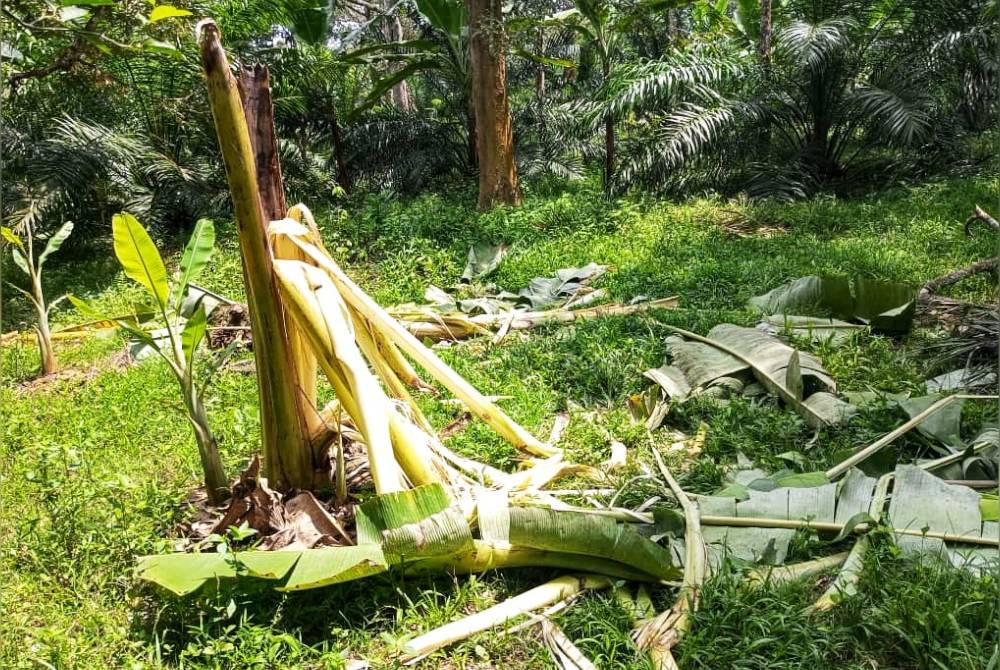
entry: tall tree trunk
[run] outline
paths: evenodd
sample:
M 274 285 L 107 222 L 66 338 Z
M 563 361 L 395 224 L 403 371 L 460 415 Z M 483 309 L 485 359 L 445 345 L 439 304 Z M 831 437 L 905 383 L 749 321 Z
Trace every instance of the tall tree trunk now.
M 330 101 L 330 126 L 334 147 L 334 154 L 338 169 L 337 176 L 337 182 L 346 193 L 350 193 L 352 189 L 352 181 L 347 167 L 346 150 L 336 110 L 335 101 Z
M 483 211 L 498 203 L 512 205 L 521 203 L 521 197 L 513 151 L 513 137 L 508 98 L 505 53 L 506 45 L 501 0 L 468 0 L 473 103 L 479 164 L 479 189 L 478 208 Z
M 613 185 L 616 155 L 615 136 L 615 126 L 613 118 L 609 115 L 604 118 L 605 134 L 605 155 L 603 177 L 603 184 L 606 195 L 610 195 Z M 607 82 L 610 75 L 610 57 L 606 57 L 603 62 L 603 81 Z
M 545 117 L 546 93 L 546 74 L 545 65 L 540 62 L 536 64 L 535 91 L 539 129 L 539 139 L 540 143 L 543 147 L 547 139 L 547 127 Z M 539 56 L 544 56 L 546 43 L 544 30 L 539 28 L 537 32 L 536 41 L 536 50 Z
M 412 112 L 416 109 L 413 101 L 408 82 L 404 80 L 396 84 L 391 90 L 390 98 L 394 106 L 401 111 Z M 402 41 L 403 37 L 403 31 L 401 22 L 398 16 L 394 14 L 386 17 L 383 33 L 387 42 L 394 43 Z M 385 12 L 391 9 L 387 1 L 384 5 Z M 390 72 L 395 71 L 399 66 L 390 66 Z
M 668 39 L 672 47 L 675 44 L 680 35 L 678 10 L 673 8 L 667 10 L 667 27 Z
M 760 0 L 760 32 L 759 55 L 761 62 L 767 65 L 770 63 L 771 55 L 772 31 L 772 0 Z
M 469 167 L 474 171 L 478 168 L 478 136 L 474 101 L 471 94 L 471 88 L 466 92 L 465 107 L 465 117 L 467 133 L 467 150 Z

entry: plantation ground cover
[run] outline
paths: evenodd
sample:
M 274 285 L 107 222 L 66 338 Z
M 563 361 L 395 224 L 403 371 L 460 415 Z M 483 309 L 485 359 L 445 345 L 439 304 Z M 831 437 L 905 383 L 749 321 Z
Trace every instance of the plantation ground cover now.
M 386 577 L 289 596 L 241 587 L 178 601 L 137 585 L 131 577 L 135 555 L 169 550 L 171 530 L 182 520 L 184 495 L 198 482 L 197 452 L 189 428 L 176 410 L 174 381 L 158 362 L 124 367 L 117 358 L 123 342 L 117 337 L 59 346 L 60 361 L 73 371 L 54 381 L 25 388 L 38 365 L 33 346 L 5 347 L 0 364 L 0 571 L 0 667 L 241 667 L 342 668 L 345 655 L 389 667 L 393 646 L 401 637 L 439 625 L 544 580 L 542 570 L 406 581 Z M 596 464 L 608 457 L 608 433 L 629 447 L 630 468 L 614 475 L 612 486 L 625 485 L 669 438 L 632 425 L 624 402 L 644 385 L 642 370 L 663 364 L 665 323 L 703 333 L 719 322 L 754 325 L 746 300 L 796 276 L 821 273 L 863 274 L 917 284 L 996 252 L 988 235 L 967 239 L 960 226 L 974 204 L 995 201 L 996 181 L 981 177 L 890 191 L 849 202 L 826 200 L 750 207 L 708 199 L 677 203 L 625 200 L 609 204 L 586 182 L 561 195 L 538 189 L 522 209 L 475 215 L 465 193 L 404 201 L 374 196 L 318 217 L 327 245 L 382 305 L 419 300 L 427 284 L 446 286 L 458 281 L 469 243 L 481 239 L 511 242 L 511 253 L 491 280 L 513 290 L 535 276 L 593 261 L 614 267 L 603 282 L 614 298 L 681 296 L 682 310 L 541 329 L 498 344 L 478 339 L 439 350 L 444 358 L 484 393 L 507 396 L 502 406 L 537 435 L 547 435 L 555 411 L 568 411 L 571 420 L 562 442 L 571 460 Z M 682 667 L 985 668 L 996 644 L 997 581 L 903 560 L 885 541 L 871 558 L 859 597 L 818 618 L 801 612 L 823 589 L 812 579 L 785 586 L 751 587 L 724 573 L 711 582 L 691 633 L 675 654 Z M 740 452 L 769 471 L 790 465 L 778 455 L 798 450 L 803 471 L 831 465 L 838 449 L 866 444 L 902 421 L 890 408 L 870 408 L 849 424 L 818 436 L 790 411 L 737 398 L 723 408 L 696 401 L 670 416 L 669 426 L 690 433 L 707 423 L 705 450 L 681 480 L 691 492 L 711 492 Z M 839 349 L 802 345 L 821 356 L 842 390 L 918 391 L 921 380 L 938 372 L 918 348 L 934 334 L 920 330 L 902 342 L 865 334 Z M 610 594 L 585 597 L 559 619 L 568 635 L 601 668 L 646 668 L 629 641 L 626 613 Z M 207 405 L 232 476 L 258 443 L 256 382 L 244 373 L 223 372 Z M 53 256 L 50 294 L 70 289 L 111 311 L 122 311 L 141 296 L 120 274 L 108 251 L 92 247 L 89 260 L 61 263 Z M 496 631 L 432 656 L 428 667 L 550 667 L 547 653 L 533 633 L 508 636 Z M 239 299 L 241 283 L 235 236 L 223 226 L 220 251 L 202 280 L 207 287 Z M 475 423 L 448 440 L 454 449 L 497 465 L 512 466 L 515 452 Z M 994 296 L 986 276 L 956 286 L 954 296 L 982 300 Z M 617 502 L 632 506 L 657 493 L 654 483 L 631 481 Z M 426 403 L 429 419 L 440 428 L 457 417 L 460 410 Z M 28 313 L 5 293 L 4 326 L 13 327 Z M 895 445 L 900 454 L 919 454 L 920 437 L 908 437 Z M 673 600 L 670 589 L 654 594 L 661 606 Z M 807 557 L 811 543 L 803 536 L 795 551 Z M 978 410 L 966 427 L 973 431 L 985 412 Z M 56 320 L 68 324 L 77 317 L 62 311 Z

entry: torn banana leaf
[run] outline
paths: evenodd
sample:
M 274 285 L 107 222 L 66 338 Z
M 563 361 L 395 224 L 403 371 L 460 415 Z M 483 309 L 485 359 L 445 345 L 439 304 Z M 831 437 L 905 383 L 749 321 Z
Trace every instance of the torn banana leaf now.
M 851 321 L 859 321 L 880 332 L 899 333 L 907 332 L 911 328 L 916 304 L 916 290 L 909 285 L 857 276 L 850 280 L 845 277 L 811 275 L 794 280 L 776 288 L 766 294 L 749 299 L 749 306 L 766 315 L 783 314 L 800 314 L 810 316 L 830 316 Z
M 890 525 L 894 528 L 941 532 L 962 536 L 996 538 L 1000 532 L 998 522 L 983 519 L 980 495 L 972 489 L 964 486 L 948 484 L 918 466 L 900 465 L 894 471 L 894 485 L 888 513 Z M 996 547 L 980 547 L 928 537 L 900 535 L 896 539 L 897 544 L 903 551 L 925 553 L 945 557 L 955 565 L 977 569 L 985 567 L 997 559 Z
M 285 591 L 306 590 L 363 578 L 397 568 L 431 571 L 480 572 L 502 567 L 545 566 L 584 570 L 613 577 L 650 581 L 675 579 L 681 574 L 669 552 L 641 535 L 632 525 L 592 513 L 508 506 L 506 492 L 480 490 L 478 499 L 480 539 L 473 539 L 470 524 L 450 500 L 439 483 L 399 492 L 381 495 L 361 505 L 357 514 L 358 545 L 290 551 L 251 551 L 228 554 L 210 553 L 179 553 L 144 557 L 139 562 L 138 577 L 183 596 L 216 579 L 244 577 L 278 580 L 277 589 Z
M 916 428 L 919 432 L 935 441 L 947 446 L 949 450 L 942 450 L 942 454 L 946 454 L 950 451 L 963 449 L 965 445 L 961 437 L 961 418 L 964 401 L 957 400 L 923 420 Z M 899 406 L 912 419 L 932 405 L 942 399 L 944 395 L 931 395 L 914 398 L 899 397 L 898 402 Z
M 398 563 L 408 558 L 446 555 L 471 549 L 473 542 L 471 530 L 460 509 L 452 505 L 448 495 L 440 484 L 431 484 L 412 489 L 380 495 L 360 506 L 356 516 L 358 544 L 380 544 L 391 563 Z
M 607 270 L 607 266 L 591 263 L 581 268 L 569 268 L 557 270 L 554 277 L 537 277 L 531 280 L 526 288 L 522 289 L 514 296 L 503 294 L 499 297 L 509 297 L 522 304 L 530 304 L 532 310 L 541 310 L 571 298 L 577 294 L 581 288 L 604 274 Z
M 467 283 L 475 279 L 488 275 L 498 267 L 508 249 L 508 245 L 492 245 L 484 243 L 478 243 L 470 247 L 465 267 L 461 276 L 461 281 Z
M 822 473 L 791 473 L 786 470 L 769 476 L 757 468 L 735 472 L 734 481 L 722 491 L 711 496 L 701 496 L 696 499 L 702 516 L 761 518 L 784 520 L 847 523 L 859 514 L 869 512 L 876 480 L 852 469 L 840 482 L 830 484 Z M 796 531 L 792 529 L 703 525 L 702 532 L 707 544 L 712 565 L 718 566 L 725 554 L 744 561 L 775 565 L 782 564 L 787 556 L 789 544 Z M 679 550 L 672 544 L 675 557 Z
M 673 367 L 680 372 L 690 388 L 701 392 L 724 384 L 737 393 L 744 390 L 743 378 L 749 373 L 768 391 L 777 395 L 814 427 L 836 424 L 852 415 L 852 411 L 830 394 L 836 391 L 836 385 L 817 357 L 792 348 L 777 338 L 755 329 L 726 324 L 716 325 L 705 338 L 683 330 L 686 340 L 675 335 L 666 338 L 666 347 L 673 360 Z M 668 367 L 646 373 L 660 384 L 666 383 L 677 386 L 671 376 L 676 374 Z M 815 399 L 809 398 L 818 392 L 827 394 Z
M 829 318 L 780 314 L 775 314 L 766 317 L 757 327 L 763 332 L 773 335 L 788 334 L 818 343 L 826 343 L 832 346 L 843 344 L 857 333 L 869 329 L 864 325 L 853 324 L 845 321 Z
M 977 387 L 996 387 L 997 377 L 996 373 L 985 371 L 981 368 L 960 368 L 937 376 L 926 381 L 926 389 L 929 394 L 933 394 L 941 392 L 952 392 Z

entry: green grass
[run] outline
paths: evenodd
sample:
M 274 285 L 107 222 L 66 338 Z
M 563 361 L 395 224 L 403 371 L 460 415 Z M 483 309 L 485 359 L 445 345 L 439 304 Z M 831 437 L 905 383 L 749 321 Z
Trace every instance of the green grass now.
M 538 570 L 402 581 L 384 577 L 295 595 L 228 589 L 178 601 L 153 592 L 131 579 L 135 556 L 169 549 L 169 537 L 186 512 L 180 502 L 198 480 L 198 451 L 177 406 L 174 380 L 156 361 L 126 368 L 114 364 L 122 341 L 116 337 L 57 347 L 62 363 L 78 372 L 28 391 L 21 388 L 35 373 L 38 357 L 30 346 L 5 347 L 0 359 L 0 668 L 340 668 L 346 658 L 370 658 L 375 667 L 392 667 L 391 653 L 398 641 L 539 583 L 554 573 Z M 617 479 L 622 485 L 637 475 L 650 447 L 667 439 L 632 425 L 623 402 L 644 387 L 641 370 L 663 364 L 665 323 L 702 332 L 723 321 L 753 325 L 746 299 L 809 272 L 842 272 L 919 283 L 995 252 L 986 236 L 967 239 L 960 225 L 975 202 L 991 202 L 995 181 L 948 181 L 848 202 L 828 200 L 750 208 L 712 200 L 673 203 L 631 200 L 607 203 L 586 183 L 560 195 L 533 195 L 519 210 L 476 215 L 464 199 L 431 195 L 404 203 L 373 196 L 319 217 L 327 242 L 362 285 L 384 304 L 418 300 L 429 282 L 445 287 L 457 283 L 469 243 L 480 238 L 513 242 L 512 253 L 491 280 L 515 290 L 534 276 L 593 261 L 614 266 L 603 283 L 616 298 L 680 296 L 684 309 L 540 330 L 493 345 L 481 340 L 443 349 L 440 354 L 484 393 L 511 396 L 502 406 L 538 435 L 547 435 L 555 412 L 570 411 L 564 443 L 572 460 L 595 464 L 607 457 L 607 432 L 628 445 L 631 464 Z M 682 668 L 984 668 L 996 643 L 996 581 L 898 559 L 887 550 L 873 558 L 859 596 L 817 621 L 801 612 L 820 590 L 815 579 L 779 587 L 751 588 L 724 574 L 713 580 L 678 656 Z M 706 449 L 681 482 L 692 491 L 709 492 L 740 452 L 769 470 L 789 466 L 778 454 L 800 452 L 804 470 L 829 466 L 840 449 L 866 444 L 902 420 L 894 410 L 872 407 L 847 426 L 814 434 L 794 414 L 774 405 L 737 399 L 724 406 L 694 401 L 671 415 L 669 426 L 692 434 L 703 421 L 708 427 Z M 927 332 L 918 332 L 903 341 L 863 335 L 842 348 L 806 347 L 821 356 L 843 390 L 913 391 L 934 370 L 916 351 Z M 626 614 L 610 594 L 583 597 L 558 621 L 601 668 L 647 668 L 630 641 Z M 259 432 L 255 381 L 228 371 L 217 382 L 207 406 L 229 471 L 234 474 L 255 449 Z M 51 294 L 70 290 L 112 311 L 124 311 L 141 298 L 96 243 L 89 256 L 50 260 Z M 507 636 L 497 630 L 435 655 L 425 666 L 447 668 L 552 667 L 535 632 Z M 501 466 L 513 466 L 515 452 L 483 426 L 475 424 L 450 439 L 454 449 Z M 220 251 L 200 283 L 240 298 L 239 262 L 231 227 L 222 226 Z M 782 231 L 772 237 L 736 237 L 718 226 L 734 207 L 750 220 Z M 31 314 L 5 291 L 4 328 L 16 327 Z M 658 492 L 650 481 L 636 481 L 618 499 L 635 505 Z M 984 279 L 955 287 L 958 297 L 985 299 L 992 294 Z M 437 427 L 457 417 L 456 409 L 422 400 Z M 926 446 L 921 437 L 907 437 L 894 448 L 911 458 Z M 665 588 L 653 594 L 662 607 L 675 596 Z M 71 324 L 74 314 L 61 310 L 55 321 Z

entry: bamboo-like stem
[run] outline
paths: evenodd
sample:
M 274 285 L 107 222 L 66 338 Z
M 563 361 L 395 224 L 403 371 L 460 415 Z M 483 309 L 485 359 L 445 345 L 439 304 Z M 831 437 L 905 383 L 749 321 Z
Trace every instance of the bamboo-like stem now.
M 313 465 L 304 412 L 299 401 L 299 384 L 285 329 L 285 317 L 278 290 L 274 280 L 270 247 L 266 235 L 266 224 L 257 184 L 254 153 L 236 81 L 231 73 L 218 28 L 211 20 L 199 23 L 199 45 L 209 98 L 232 199 L 238 231 L 244 278 L 250 310 L 260 403 L 262 446 L 265 468 L 271 486 L 279 490 L 291 488 L 311 489 L 313 481 Z
M 359 322 L 363 322 L 366 330 L 370 335 L 376 349 L 398 378 L 407 386 L 416 390 L 428 392 L 437 395 L 437 389 L 423 381 L 415 369 L 399 350 L 397 346 L 376 329 L 356 311 L 352 309 L 353 314 Z
M 365 363 L 357 346 L 347 307 L 325 273 L 299 261 L 279 260 L 274 263 L 276 275 L 291 315 L 308 339 L 321 367 L 333 386 L 339 400 L 363 437 L 367 449 L 371 475 L 379 494 L 404 490 L 402 474 L 394 456 L 390 435 L 389 418 L 392 408 L 388 399 Z
M 455 340 L 486 333 L 495 328 L 506 326 L 508 330 L 526 330 L 553 323 L 565 323 L 604 317 L 621 316 L 643 313 L 652 309 L 673 309 L 679 306 L 679 299 L 675 296 L 632 305 L 616 303 L 580 309 L 569 309 L 561 308 L 532 312 L 511 311 L 498 314 L 486 314 L 471 316 L 455 314 L 438 314 L 426 309 L 409 310 L 405 308 L 389 309 L 390 314 L 401 321 L 404 327 L 419 339 L 446 340 Z
M 838 533 L 844 529 L 846 524 L 832 522 L 802 521 L 783 519 L 749 517 L 701 516 L 702 525 L 713 526 L 746 527 L 814 530 L 818 531 Z M 932 531 L 926 531 L 904 528 L 888 528 L 890 532 L 901 535 L 938 539 L 948 542 L 966 543 L 987 546 L 1000 546 L 1000 539 L 996 538 Z M 853 528 L 853 533 L 864 533 L 869 531 L 873 528 L 867 524 L 859 524 Z
M 490 628 L 502 625 L 531 611 L 545 607 L 574 595 L 584 590 L 595 590 L 609 588 L 613 581 L 604 575 L 583 574 L 559 577 L 482 611 L 431 631 L 411 640 L 407 643 L 404 661 L 413 662 L 441 648 L 465 639 Z
M 547 457 L 559 453 L 559 450 L 543 443 L 510 418 L 503 410 L 487 400 L 483 395 L 426 347 L 355 284 L 334 261 L 315 247 L 296 239 L 294 243 L 300 246 L 314 263 L 325 271 L 334 283 L 345 301 L 372 324 L 373 328 L 398 346 L 454 394 L 465 402 L 472 412 L 483 420 L 514 446 L 540 456 Z
M 914 417 L 897 428 L 825 472 L 827 479 L 832 480 L 879 451 L 921 423 L 932 415 L 958 400 L 997 400 L 1000 396 L 994 395 L 983 395 L 955 394 L 941 399 L 931 405 Z
M 770 583 L 775 584 L 793 581 L 804 577 L 818 575 L 830 569 L 843 565 L 849 556 L 850 552 L 846 551 L 816 559 L 790 565 L 778 566 L 769 566 L 753 569 L 748 574 L 748 580 L 753 583 Z
M 871 540 L 867 535 L 863 535 L 855 542 L 843 567 L 829 587 L 811 607 L 810 611 L 826 611 L 835 606 L 842 594 L 849 594 L 853 592 L 860 577 L 865 557 L 871 545 Z M 879 478 L 876 484 L 872 500 L 869 506 L 869 514 L 876 522 L 881 521 L 889 487 L 893 477 L 892 473 L 888 473 Z

